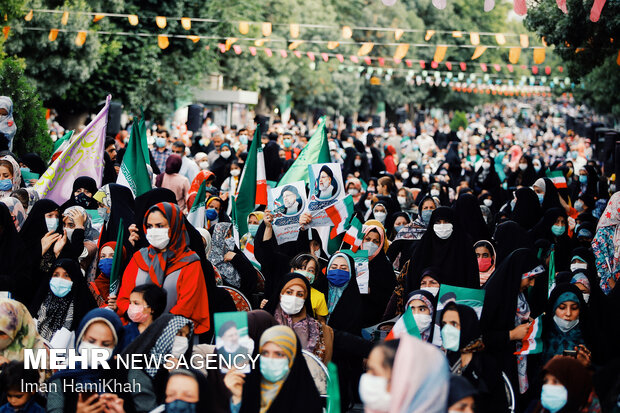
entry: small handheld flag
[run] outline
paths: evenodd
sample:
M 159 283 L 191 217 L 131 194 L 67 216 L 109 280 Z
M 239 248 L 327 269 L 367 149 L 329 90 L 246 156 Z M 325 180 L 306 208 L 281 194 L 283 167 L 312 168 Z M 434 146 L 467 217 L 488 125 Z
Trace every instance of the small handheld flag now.
M 350 245 L 353 252 L 355 252 L 361 247 L 363 240 L 363 225 L 356 216 L 351 219 L 350 225 L 345 234 L 342 241 Z
M 562 171 L 549 171 L 549 169 L 546 173 L 547 176 L 554 184 L 557 189 L 567 188 L 567 183 Z
M 348 222 L 354 214 L 354 203 L 351 195 L 347 195 L 344 199 L 340 200 L 332 205 L 325 209 L 325 211 L 332 222 L 334 226 L 330 233 L 330 238 L 335 238 L 339 234 L 345 231 Z
M 531 324 L 525 336 L 522 341 L 522 345 L 520 350 L 514 353 L 516 355 L 521 355 L 534 354 L 541 353 L 543 348 L 542 337 L 542 320 L 543 314 L 534 320 Z
M 392 329 L 385 339 L 387 341 L 400 338 L 405 333 L 417 338 L 421 338 L 421 334 L 417 326 L 417 324 L 410 308 L 406 308 L 405 312 L 401 318 L 397 321 Z
M 124 232 L 123 220 L 124 219 L 120 218 L 119 227 L 118 233 L 116 241 L 116 246 L 114 254 L 112 268 L 110 276 L 110 287 L 109 291 L 110 295 L 117 295 L 120 285 L 120 281 L 122 262 L 122 255 Z
M 333 362 L 329 362 L 328 365 L 329 379 L 327 389 L 327 413 L 340 413 L 340 394 L 339 385 L 338 370 L 336 366 Z

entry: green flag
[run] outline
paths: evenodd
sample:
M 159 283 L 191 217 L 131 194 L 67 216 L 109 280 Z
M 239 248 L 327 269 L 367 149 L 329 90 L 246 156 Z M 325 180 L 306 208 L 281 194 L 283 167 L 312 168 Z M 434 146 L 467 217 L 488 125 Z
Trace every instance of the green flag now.
M 135 121 L 132 128 L 130 137 L 116 183 L 128 187 L 132 192 L 135 197 L 139 196 L 152 189 L 150 177 L 146 166 L 149 162 L 146 132 L 146 128 L 144 122 L 144 115 L 139 122 Z
M 338 371 L 336 366 L 331 360 L 328 364 L 328 369 L 329 377 L 327 389 L 327 413 L 340 413 L 340 395 L 339 384 Z
M 319 126 L 310 139 L 307 145 L 303 148 L 298 157 L 278 183 L 278 186 L 280 186 L 302 180 L 309 184 L 308 171 L 308 166 L 312 164 L 323 163 L 327 163 L 331 162 L 331 158 L 329 148 L 326 130 L 326 117 L 322 117 L 319 122 Z
M 236 196 L 235 195 L 232 211 L 232 217 L 239 236 L 246 234 L 248 232 L 247 221 L 249 214 L 255 209 L 256 205 L 267 205 L 267 183 L 265 173 L 264 159 L 261 146 L 261 138 L 260 127 L 257 127 L 251 144 L 241 178 L 240 179 Z
M 116 245 L 114 254 L 112 267 L 110 275 L 110 286 L 109 291 L 110 295 L 117 295 L 120 286 L 120 282 L 122 263 L 122 255 L 123 245 L 124 231 L 123 220 L 124 219 L 120 218 L 118 234 L 117 233 Z
M 188 221 L 196 228 L 207 228 L 207 221 L 205 212 L 206 198 L 206 180 L 203 180 L 200 186 L 191 208 L 187 216 Z

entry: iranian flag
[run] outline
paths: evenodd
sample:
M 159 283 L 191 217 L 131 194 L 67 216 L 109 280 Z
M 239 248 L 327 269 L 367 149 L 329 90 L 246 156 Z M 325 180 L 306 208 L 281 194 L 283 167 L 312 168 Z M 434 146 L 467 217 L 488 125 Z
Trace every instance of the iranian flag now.
M 257 205 L 267 205 L 267 185 L 264 160 L 264 156 L 261 147 L 261 138 L 260 127 L 257 126 L 248 154 L 235 196 L 232 211 L 232 217 L 237 233 L 236 237 L 239 237 L 248 232 L 247 221 L 249 214 L 254 211 Z
M 259 270 L 261 269 L 261 265 L 260 264 L 257 260 L 254 254 L 254 247 L 253 240 L 248 240 L 243 251 L 244 254 L 252 264 L 253 266 Z
M 134 121 L 131 131 L 131 133 L 122 162 L 116 183 L 129 188 L 135 197 L 139 196 L 151 190 L 152 186 L 147 167 L 150 161 L 148 149 L 144 113 L 139 121 Z
M 203 180 L 200 186 L 194 201 L 190 210 L 187 217 L 189 222 L 196 228 L 207 228 L 207 221 L 205 212 L 206 206 L 206 180 Z
M 522 341 L 522 346 L 520 350 L 514 353 L 516 355 L 521 355 L 534 354 L 541 353 L 543 348 L 542 335 L 542 315 L 541 317 L 536 318 L 529 328 L 526 335 Z
M 363 225 L 357 217 L 352 217 L 350 225 L 345 234 L 343 238 L 343 242 L 345 242 L 351 246 L 351 251 L 355 252 L 361 247 L 363 239 Z
M 397 320 L 394 326 L 388 335 L 386 336 L 385 341 L 401 338 L 403 334 L 407 333 L 412 336 L 417 338 L 421 338 L 421 335 L 416 323 L 412 312 L 410 308 L 406 308 L 405 312 L 401 318 Z
M 70 130 L 65 133 L 63 137 L 56 140 L 53 147 L 53 154 L 51 158 L 51 162 L 54 162 L 71 143 L 71 139 L 74 135 L 74 131 Z
M 554 184 L 556 188 L 560 189 L 565 188 L 567 188 L 567 183 L 565 178 L 562 172 L 560 171 L 547 171 L 546 175 Z
M 350 194 L 343 199 L 338 201 L 331 206 L 325 209 L 325 211 L 332 222 L 334 226 L 330 233 L 330 238 L 335 238 L 339 234 L 346 230 L 346 225 L 353 215 L 354 211 L 354 202 Z

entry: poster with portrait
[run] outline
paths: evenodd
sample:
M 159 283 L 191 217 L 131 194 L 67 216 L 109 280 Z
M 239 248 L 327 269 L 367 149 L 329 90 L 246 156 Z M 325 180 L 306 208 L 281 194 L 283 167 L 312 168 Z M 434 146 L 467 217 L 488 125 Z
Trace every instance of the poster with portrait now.
M 296 240 L 298 236 L 300 227 L 299 222 L 299 217 L 305 210 L 307 201 L 304 181 L 299 181 L 271 189 L 268 193 L 268 208 L 274 216 L 272 224 L 274 233 L 278 244 L 282 244 L 288 242 Z
M 440 287 L 437 297 L 437 306 L 435 320 L 435 332 L 433 342 L 433 344 L 441 344 L 441 338 L 439 332 L 441 325 L 441 314 L 444 308 L 449 302 L 453 302 L 471 307 L 476 313 L 479 319 L 480 319 L 485 297 L 485 290 L 465 288 L 466 287 L 459 287 L 442 284 Z
M 355 263 L 356 275 L 356 279 L 360 293 L 361 294 L 369 294 L 369 266 L 368 251 L 360 249 L 356 253 L 351 250 L 342 250 L 342 252 L 352 257 Z
M 214 314 L 214 320 L 216 336 L 215 344 L 217 353 L 227 361 L 221 365 L 244 366 L 239 370 L 245 373 L 249 373 L 251 369 L 251 365 L 249 359 L 253 352 L 255 343 L 248 335 L 248 321 L 246 312 L 224 312 Z M 225 366 L 220 369 L 223 373 L 229 372 Z
M 312 214 L 312 221 L 308 227 L 316 227 L 329 226 L 333 225 L 331 220 L 325 211 L 326 208 L 334 204 L 339 200 L 344 198 L 346 194 L 344 188 L 340 164 L 336 163 L 326 163 L 322 164 L 315 164 L 309 165 L 309 180 L 310 192 L 308 202 L 308 212 Z

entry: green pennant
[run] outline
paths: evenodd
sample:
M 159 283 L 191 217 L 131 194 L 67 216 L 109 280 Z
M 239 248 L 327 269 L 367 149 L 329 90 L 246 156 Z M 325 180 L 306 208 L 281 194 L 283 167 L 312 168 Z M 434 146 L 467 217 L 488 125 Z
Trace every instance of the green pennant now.
M 120 281 L 122 264 L 122 255 L 123 245 L 124 231 L 123 220 L 124 219 L 120 218 L 119 227 L 118 233 L 116 241 L 116 246 L 113 259 L 113 263 L 110 276 L 110 290 L 109 288 L 110 295 L 117 295 L 120 285 Z
M 329 378 L 327 388 L 327 413 L 340 413 L 340 392 L 339 385 L 338 370 L 335 364 L 330 361 L 327 366 L 328 368 Z

